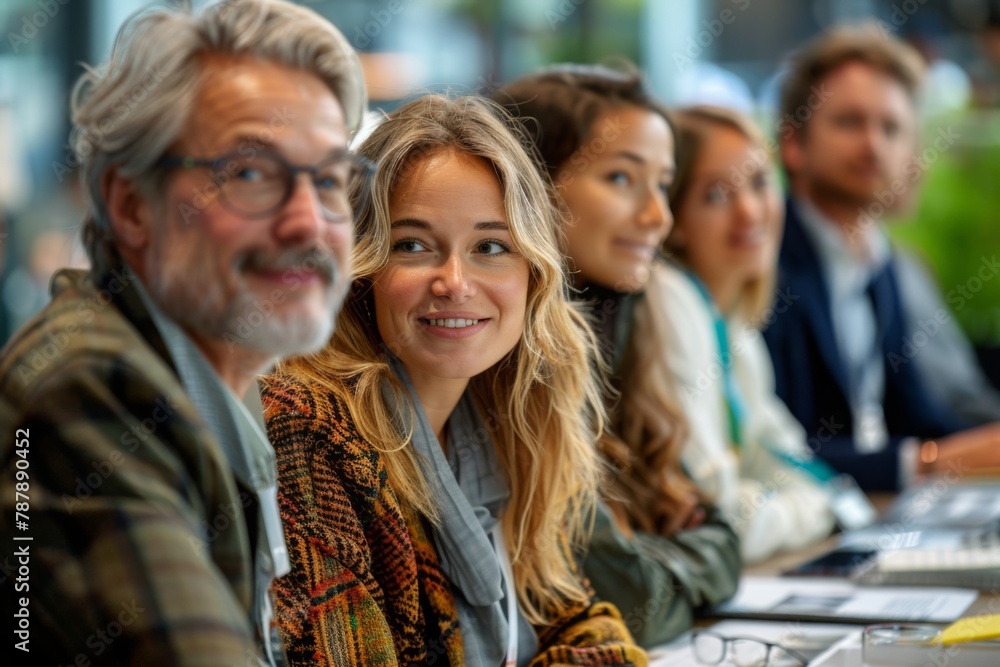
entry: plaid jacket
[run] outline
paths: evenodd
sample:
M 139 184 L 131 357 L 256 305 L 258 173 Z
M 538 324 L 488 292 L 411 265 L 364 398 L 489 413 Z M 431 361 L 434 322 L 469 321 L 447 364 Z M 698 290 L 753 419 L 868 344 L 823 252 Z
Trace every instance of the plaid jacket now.
M 462 643 L 453 594 L 440 566 L 432 541 L 420 517 L 402 506 L 387 481 L 386 468 L 376 449 L 360 437 L 345 407 L 324 391 L 287 376 L 270 376 L 262 380 L 262 397 L 270 440 L 275 447 L 278 464 L 279 502 L 288 544 L 292 572 L 274 582 L 275 610 L 290 665 L 351 665 L 384 666 L 431 664 L 462 666 Z M 634 644 L 617 610 L 607 603 L 596 603 L 561 609 L 551 627 L 536 627 L 541 651 L 531 667 L 555 665 L 647 665 L 647 655 Z
M 96 281 L 83 272 L 63 270 L 53 278 L 53 302 L 13 338 L 0 355 L 0 542 L 4 555 L 0 583 L 3 625 L 7 629 L 23 598 L 29 599 L 29 655 L 32 664 L 94 664 L 135 665 L 257 665 L 257 645 L 250 621 L 252 578 L 252 541 L 243 512 L 254 516 L 257 501 L 251 489 L 238 485 L 221 450 L 183 390 L 158 332 L 120 268 L 104 271 Z M 18 569 L 26 546 L 29 578 L 21 582 Z M 16 517 L 17 500 L 26 518 Z

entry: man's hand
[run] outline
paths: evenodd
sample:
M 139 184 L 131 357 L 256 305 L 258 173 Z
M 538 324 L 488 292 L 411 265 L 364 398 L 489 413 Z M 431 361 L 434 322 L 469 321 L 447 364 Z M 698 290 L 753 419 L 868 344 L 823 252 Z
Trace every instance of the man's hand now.
M 934 473 L 947 469 L 951 463 L 959 463 L 968 468 L 978 469 L 989 468 L 1000 468 L 1000 422 L 966 430 L 938 440 L 925 442 L 921 446 L 918 473 Z

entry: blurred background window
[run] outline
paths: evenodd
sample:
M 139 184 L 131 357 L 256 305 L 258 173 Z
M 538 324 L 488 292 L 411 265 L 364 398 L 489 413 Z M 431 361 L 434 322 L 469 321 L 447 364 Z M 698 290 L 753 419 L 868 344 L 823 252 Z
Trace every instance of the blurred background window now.
M 1000 279 L 995 280 L 993 254 L 1000 254 L 1000 188 L 996 187 L 1000 163 L 1000 0 L 299 0 L 335 23 L 362 55 L 373 109 L 389 109 L 424 91 L 450 91 L 457 94 L 488 91 L 515 76 L 550 63 L 634 61 L 644 70 L 657 94 L 669 104 L 714 103 L 752 112 L 773 135 L 782 61 L 789 51 L 826 27 L 842 22 L 877 21 L 880 28 L 915 45 L 929 62 L 930 75 L 923 107 L 927 138 L 946 130 L 954 139 L 943 152 L 926 142 L 918 163 L 923 184 L 918 197 L 900 210 L 902 221 L 891 226 L 893 236 L 928 260 L 956 317 L 996 374 L 1000 363 L 992 357 L 1000 347 Z M 75 159 L 68 145 L 68 93 L 84 62 L 97 63 L 106 58 L 119 25 L 136 10 L 168 3 L 137 0 L 4 0 L 0 7 L 3 42 L 0 54 L 0 342 L 4 340 L 46 302 L 48 278 L 56 267 L 86 265 L 77 234 L 82 212 Z

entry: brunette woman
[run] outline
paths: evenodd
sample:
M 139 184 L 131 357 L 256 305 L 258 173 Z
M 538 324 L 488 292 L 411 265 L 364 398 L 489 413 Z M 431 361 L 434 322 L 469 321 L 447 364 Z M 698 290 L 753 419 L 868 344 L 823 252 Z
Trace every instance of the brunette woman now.
M 617 605 L 640 643 L 648 647 L 668 640 L 690 627 L 697 609 L 723 601 L 735 592 L 740 566 L 737 537 L 713 507 L 704 503 L 679 464 L 685 429 L 667 356 L 668 322 L 650 277 L 661 269 L 658 251 L 672 224 L 667 194 L 674 175 L 674 136 L 664 112 L 652 98 L 638 75 L 597 66 L 557 66 L 512 82 L 493 96 L 517 117 L 534 139 L 542 171 L 553 180 L 568 221 L 563 230 L 576 298 L 588 307 L 616 390 L 605 397 L 610 409 L 610 428 L 600 440 L 601 450 L 618 471 L 599 508 L 585 570 L 600 597 Z

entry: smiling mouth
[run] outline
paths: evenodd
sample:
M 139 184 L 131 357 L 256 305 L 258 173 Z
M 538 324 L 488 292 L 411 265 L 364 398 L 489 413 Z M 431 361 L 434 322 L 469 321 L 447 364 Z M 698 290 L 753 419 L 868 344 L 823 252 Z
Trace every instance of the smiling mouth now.
M 621 239 L 621 240 L 616 241 L 616 245 L 631 253 L 651 257 L 655 254 L 658 247 L 638 242 Z
M 446 319 L 435 319 L 421 318 L 422 321 L 432 326 L 455 329 L 468 328 L 474 326 L 482 320 L 474 319 L 466 319 L 458 318 L 454 319 L 450 318 Z

